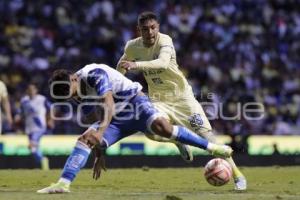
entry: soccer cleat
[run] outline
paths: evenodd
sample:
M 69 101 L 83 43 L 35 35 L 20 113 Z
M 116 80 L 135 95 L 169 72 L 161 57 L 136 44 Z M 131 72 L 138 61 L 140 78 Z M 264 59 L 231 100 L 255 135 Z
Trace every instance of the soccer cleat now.
M 49 161 L 47 157 L 43 157 L 41 161 L 41 166 L 42 170 L 49 170 Z
M 50 185 L 50 186 L 37 191 L 37 193 L 42 194 L 51 194 L 64 193 L 68 193 L 70 192 L 69 185 L 62 182 L 59 182 L 55 183 Z
M 245 177 L 243 176 L 241 176 L 234 179 L 235 189 L 235 190 L 239 191 L 243 191 L 247 189 L 247 182 Z
M 183 144 L 179 143 L 174 144 L 176 145 L 179 150 L 181 156 L 185 162 L 189 163 L 193 161 L 193 156 L 192 152 L 188 146 L 188 145 Z
M 232 148 L 226 145 L 214 145 L 214 148 L 210 151 L 211 155 L 215 156 L 216 157 L 226 158 L 230 157 L 233 151 Z

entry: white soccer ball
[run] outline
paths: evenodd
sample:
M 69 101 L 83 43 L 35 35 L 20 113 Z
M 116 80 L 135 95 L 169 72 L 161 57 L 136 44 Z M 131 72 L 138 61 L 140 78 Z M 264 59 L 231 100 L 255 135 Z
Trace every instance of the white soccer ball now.
M 232 169 L 230 165 L 226 160 L 220 158 L 216 158 L 211 160 L 205 165 L 204 175 L 208 183 L 214 186 L 220 186 L 224 185 L 229 182 L 232 176 Z

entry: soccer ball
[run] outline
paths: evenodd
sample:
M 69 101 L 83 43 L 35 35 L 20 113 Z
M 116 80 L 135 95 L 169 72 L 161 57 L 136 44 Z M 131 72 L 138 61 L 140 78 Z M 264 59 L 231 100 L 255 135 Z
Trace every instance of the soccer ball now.
M 229 163 L 223 159 L 219 158 L 217 158 L 210 160 L 205 166 L 205 168 L 204 175 L 208 183 L 214 186 L 221 186 L 229 182 L 232 176 L 232 169 Z

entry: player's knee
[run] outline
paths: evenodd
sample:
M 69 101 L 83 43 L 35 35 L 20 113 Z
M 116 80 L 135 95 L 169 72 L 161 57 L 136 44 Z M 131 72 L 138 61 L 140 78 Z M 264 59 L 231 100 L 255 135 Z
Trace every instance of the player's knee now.
M 107 149 L 109 146 L 110 145 L 103 140 L 101 140 L 100 143 L 100 148 L 103 150 Z
M 81 135 L 78 139 L 78 141 L 83 142 L 81 143 L 87 144 L 88 138 L 88 136 L 84 134 L 85 135 Z
M 160 135 L 164 137 L 170 138 L 172 134 L 172 126 L 166 119 L 162 118 L 157 118 L 159 119 L 154 120 L 151 127 L 153 132 L 156 134 Z
M 89 132 L 87 133 L 86 133 L 82 135 L 78 138 L 78 141 L 82 142 L 87 145 L 91 147 L 93 147 L 95 145 L 99 144 L 100 142 L 98 138 L 94 133 Z

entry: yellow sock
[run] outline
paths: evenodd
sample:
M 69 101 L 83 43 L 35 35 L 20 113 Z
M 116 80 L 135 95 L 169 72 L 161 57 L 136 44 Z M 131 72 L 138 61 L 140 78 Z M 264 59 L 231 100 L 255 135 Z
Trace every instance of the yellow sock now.
M 233 173 L 233 177 L 234 179 L 238 177 L 244 176 L 242 173 L 238 168 L 232 158 L 233 157 L 228 157 L 230 158 L 226 158 L 226 161 L 228 161 L 232 168 Z
M 42 170 L 49 170 L 49 161 L 47 157 L 43 157 L 41 162 L 41 166 Z

